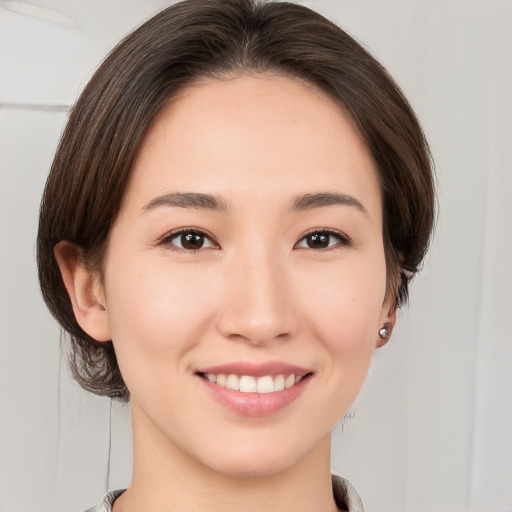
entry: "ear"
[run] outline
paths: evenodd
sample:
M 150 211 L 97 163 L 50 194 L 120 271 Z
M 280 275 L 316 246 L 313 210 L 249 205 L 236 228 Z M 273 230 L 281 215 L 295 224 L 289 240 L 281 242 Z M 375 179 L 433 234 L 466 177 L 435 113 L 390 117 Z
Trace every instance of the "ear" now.
M 394 305 L 390 310 L 389 307 L 389 303 L 386 301 L 383 307 L 379 326 L 377 330 L 376 337 L 376 348 L 380 348 L 386 344 L 389 340 L 391 336 L 393 330 L 396 324 L 397 318 L 397 309 Z M 386 329 L 387 334 L 384 338 L 380 334 L 380 329 Z
M 104 291 L 98 272 L 92 272 L 87 269 L 82 257 L 83 251 L 79 246 L 67 241 L 61 241 L 54 248 L 54 254 L 60 269 L 63 281 L 70 299 L 76 319 L 81 328 L 90 336 L 98 341 L 107 341 L 111 339 L 111 333 Z

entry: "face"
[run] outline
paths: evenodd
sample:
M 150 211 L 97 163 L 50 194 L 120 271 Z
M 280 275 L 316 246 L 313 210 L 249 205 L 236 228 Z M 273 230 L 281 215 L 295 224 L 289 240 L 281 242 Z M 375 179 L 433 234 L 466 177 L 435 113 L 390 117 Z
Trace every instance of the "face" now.
M 326 442 L 330 430 L 352 404 L 364 382 L 383 322 L 389 321 L 386 297 L 386 269 L 382 235 L 381 197 L 376 171 L 367 150 L 344 112 L 328 97 L 316 89 L 287 78 L 260 76 L 208 81 L 190 87 L 167 105 L 154 121 L 139 150 L 118 218 L 113 226 L 105 260 L 101 294 L 121 371 L 131 394 L 135 436 L 158 445 L 160 452 L 178 453 L 205 468 L 232 475 L 274 473 L 295 465 Z

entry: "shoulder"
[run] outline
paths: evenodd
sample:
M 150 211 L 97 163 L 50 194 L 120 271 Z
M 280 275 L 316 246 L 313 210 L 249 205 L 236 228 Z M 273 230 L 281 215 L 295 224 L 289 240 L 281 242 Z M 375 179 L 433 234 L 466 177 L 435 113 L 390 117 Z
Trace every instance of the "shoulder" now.
M 86 510 L 85 512 L 112 512 L 112 508 L 114 501 L 124 492 L 124 489 L 112 491 L 107 493 L 98 504 Z
M 332 483 L 333 493 L 337 507 L 341 510 L 349 512 L 364 512 L 364 508 L 360 497 L 355 488 L 348 480 L 336 475 L 332 475 Z

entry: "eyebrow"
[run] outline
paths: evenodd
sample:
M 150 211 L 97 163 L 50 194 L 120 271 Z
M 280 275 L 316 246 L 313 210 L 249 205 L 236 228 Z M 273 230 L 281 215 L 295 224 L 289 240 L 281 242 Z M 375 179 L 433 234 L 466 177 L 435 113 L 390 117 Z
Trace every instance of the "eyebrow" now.
M 201 209 L 224 212 L 228 211 L 228 206 L 226 201 L 220 197 L 215 195 L 200 193 L 169 193 L 152 199 L 147 205 L 143 206 L 145 211 L 149 211 L 162 206 Z
M 174 192 L 159 196 L 151 200 L 148 204 L 143 207 L 146 212 L 164 206 L 185 208 L 204 209 L 213 211 L 226 212 L 230 209 L 226 200 L 219 196 L 201 193 L 182 193 Z M 333 206 L 350 206 L 356 208 L 366 215 L 368 215 L 367 211 L 360 201 L 354 197 L 343 193 L 325 192 L 320 193 L 310 193 L 297 196 L 292 202 L 290 211 L 303 211 L 318 208 Z
M 369 215 L 366 209 L 360 201 L 354 197 L 346 194 L 340 193 L 326 192 L 324 193 L 320 193 L 306 194 L 298 196 L 293 200 L 291 207 L 291 211 L 301 211 L 325 207 L 342 205 L 354 207 L 356 208 L 366 215 Z

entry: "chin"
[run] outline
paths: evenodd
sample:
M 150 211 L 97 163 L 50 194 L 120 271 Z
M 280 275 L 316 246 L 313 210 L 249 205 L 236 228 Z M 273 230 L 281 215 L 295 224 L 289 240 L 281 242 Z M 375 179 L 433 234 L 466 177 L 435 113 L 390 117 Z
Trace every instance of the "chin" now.
M 308 452 L 300 450 L 305 448 L 304 444 L 297 446 L 287 445 L 281 440 L 279 444 L 270 444 L 266 446 L 262 443 L 252 443 L 252 447 L 247 445 L 250 443 L 232 443 L 231 450 L 225 450 L 207 453 L 203 452 L 201 463 L 217 473 L 237 478 L 265 477 L 279 474 L 299 465 L 308 458 Z
M 241 461 L 228 461 L 224 460 L 222 465 L 217 465 L 211 468 L 215 471 L 226 476 L 243 479 L 246 478 L 265 477 L 278 474 L 287 470 L 293 463 L 287 464 L 282 461 L 271 461 L 273 462 L 259 460 L 259 461 L 250 461 L 245 460 Z

